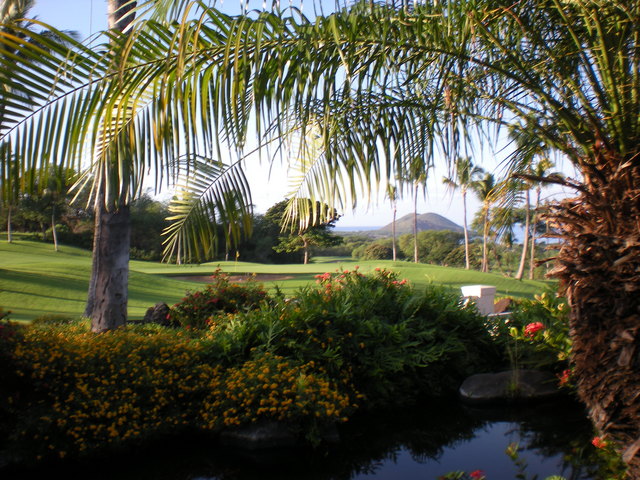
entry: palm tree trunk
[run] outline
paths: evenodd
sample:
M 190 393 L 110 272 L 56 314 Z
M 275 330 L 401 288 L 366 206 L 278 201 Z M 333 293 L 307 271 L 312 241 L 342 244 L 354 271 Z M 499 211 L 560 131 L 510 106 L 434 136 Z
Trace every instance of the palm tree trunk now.
M 129 205 L 110 205 L 108 209 L 105 203 L 105 179 L 99 183 L 95 204 L 95 222 L 92 265 L 92 272 L 84 316 L 91 317 L 91 331 L 100 332 L 117 328 L 125 324 L 127 316 L 129 255 L 131 230 Z M 108 0 L 107 7 L 109 29 L 124 31 L 134 18 L 135 14 L 132 10 L 136 5 L 135 1 L 129 4 L 129 0 Z
M 587 407 L 597 429 L 617 445 L 625 460 L 630 464 L 630 478 L 640 478 L 640 303 L 640 201 L 640 165 L 632 158 L 618 160 L 615 155 L 603 155 L 588 162 L 596 166 L 584 182 L 585 190 L 578 198 L 566 200 L 554 206 L 546 217 L 558 222 L 564 241 L 557 258 L 557 265 L 551 273 L 558 278 L 571 306 L 570 323 L 570 334 L 573 341 L 572 360 L 578 394 Z
M 535 212 L 532 219 L 532 226 L 530 260 L 529 279 L 532 280 L 534 279 L 535 270 L 536 242 L 536 229 L 539 217 L 538 213 L 540 205 L 541 186 L 536 187 L 536 199 Z
M 7 215 L 7 241 L 8 243 L 12 243 L 12 224 L 11 220 L 12 214 L 12 206 L 8 204 Z
M 530 227 L 530 200 L 529 191 L 528 188 L 525 192 L 525 223 L 523 244 L 519 267 L 517 272 L 514 279 L 522 280 L 524 273 L 527 255 L 528 255 Z
M 418 253 L 417 222 L 417 205 L 418 201 L 417 198 L 418 190 L 418 186 L 417 181 L 414 188 L 414 210 L 413 223 L 414 245 L 414 263 L 419 263 Z
M 392 232 L 392 256 L 394 263 L 397 259 L 396 240 L 396 224 L 397 208 L 397 204 L 394 200 L 393 205 L 393 209 Z
M 51 222 L 52 230 L 52 234 L 54 245 L 54 251 L 58 252 L 58 243 L 56 227 L 55 218 L 55 205 L 52 210 Z
M 307 265 L 309 260 L 309 243 L 307 239 L 303 235 L 302 239 L 303 243 L 304 259 L 303 261 L 304 265 Z
M 488 243 L 489 221 L 489 209 L 486 205 L 485 209 L 483 231 L 483 255 L 481 271 L 485 273 L 489 271 L 488 264 Z
M 468 271 L 470 268 L 470 253 L 469 238 L 467 222 L 467 217 L 466 194 L 466 187 L 463 186 L 461 191 L 462 195 L 463 205 L 463 229 L 464 233 L 465 253 L 465 267 Z
M 101 332 L 118 328 L 126 323 L 127 315 L 129 258 L 130 238 L 131 231 L 129 205 L 123 206 L 112 212 L 107 211 L 104 205 L 100 205 L 96 212 L 96 233 L 94 239 L 94 253 L 93 292 L 94 296 L 92 304 L 91 321 L 91 329 L 95 332 Z

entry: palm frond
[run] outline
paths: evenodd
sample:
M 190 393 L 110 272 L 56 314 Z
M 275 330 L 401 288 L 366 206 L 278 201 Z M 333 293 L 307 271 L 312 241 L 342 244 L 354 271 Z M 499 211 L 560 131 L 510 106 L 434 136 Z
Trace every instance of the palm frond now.
M 242 232 L 250 234 L 252 213 L 250 187 L 239 162 L 230 165 L 197 156 L 191 158 L 184 158 L 175 164 L 176 171 L 180 179 L 178 191 L 170 203 L 169 210 L 173 215 L 167 219 L 173 223 L 162 233 L 166 236 L 164 254 L 164 260 L 175 260 L 180 263 L 186 260 L 199 260 L 211 258 L 215 253 L 221 234 L 227 243 L 238 243 Z

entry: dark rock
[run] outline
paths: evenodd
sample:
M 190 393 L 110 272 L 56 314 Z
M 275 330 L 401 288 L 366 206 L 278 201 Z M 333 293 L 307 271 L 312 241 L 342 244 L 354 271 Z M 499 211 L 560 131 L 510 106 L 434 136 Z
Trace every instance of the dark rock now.
M 223 431 L 220 436 L 220 441 L 223 445 L 236 447 L 251 450 L 275 448 L 294 447 L 298 445 L 298 436 L 286 425 L 282 423 L 273 421 L 264 421 Z
M 550 398 L 559 394 L 558 380 L 552 373 L 535 370 L 515 370 L 497 373 L 479 374 L 467 378 L 460 387 L 459 392 L 463 401 L 474 404 L 486 404 L 541 400 Z
M 169 318 L 170 308 L 166 303 L 157 303 L 154 307 L 150 307 L 146 312 L 142 323 L 152 323 L 157 324 L 163 326 L 170 326 L 173 324 Z

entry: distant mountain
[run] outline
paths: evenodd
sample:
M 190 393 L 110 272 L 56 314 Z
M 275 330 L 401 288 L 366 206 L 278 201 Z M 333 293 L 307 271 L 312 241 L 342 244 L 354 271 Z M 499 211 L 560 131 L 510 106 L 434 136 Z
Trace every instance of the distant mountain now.
M 418 231 L 431 230 L 449 230 L 457 232 L 463 232 L 463 228 L 455 223 L 440 215 L 435 213 L 425 213 L 417 215 L 417 227 Z M 413 233 L 413 212 L 396 220 L 396 234 L 400 235 L 409 233 Z M 392 235 L 392 225 L 391 223 L 373 232 L 377 235 Z

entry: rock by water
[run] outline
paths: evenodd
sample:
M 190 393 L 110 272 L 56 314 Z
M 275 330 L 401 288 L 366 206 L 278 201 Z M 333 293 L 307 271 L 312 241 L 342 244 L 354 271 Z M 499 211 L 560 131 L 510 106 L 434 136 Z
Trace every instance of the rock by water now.
M 535 370 L 523 369 L 525 370 L 513 370 L 496 373 L 477 374 L 467 378 L 460 387 L 459 392 L 463 401 L 474 404 L 485 404 L 543 400 L 553 397 L 559 394 L 558 380 L 552 373 Z

